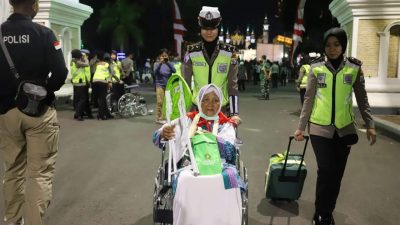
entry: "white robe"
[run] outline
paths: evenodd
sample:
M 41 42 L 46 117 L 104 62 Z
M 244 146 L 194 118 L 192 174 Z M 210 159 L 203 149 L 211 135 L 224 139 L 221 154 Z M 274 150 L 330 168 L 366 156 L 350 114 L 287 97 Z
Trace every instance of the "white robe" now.
M 180 173 L 178 180 L 177 187 L 173 203 L 173 225 L 240 225 L 242 218 L 242 204 L 240 188 L 225 189 L 222 174 L 207 176 L 199 176 L 195 177 L 190 170 L 185 170 Z M 182 137 L 182 128 L 178 118 L 171 123 L 176 125 L 175 130 L 175 158 L 180 160 L 183 156 L 187 139 Z M 224 140 L 234 144 L 236 137 L 235 129 L 231 123 L 225 123 L 219 127 L 218 137 L 223 138 Z M 193 121 L 186 117 L 189 127 Z
M 221 174 L 208 176 L 193 176 L 192 171 L 185 170 L 179 174 L 177 187 L 173 203 L 173 225 L 241 225 L 242 215 L 242 203 L 240 188 L 225 189 L 223 179 Z

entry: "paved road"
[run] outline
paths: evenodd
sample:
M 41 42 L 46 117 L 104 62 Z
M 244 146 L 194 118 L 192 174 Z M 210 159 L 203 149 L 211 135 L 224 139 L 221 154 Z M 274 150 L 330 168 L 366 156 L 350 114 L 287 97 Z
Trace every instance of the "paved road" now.
M 152 196 L 154 175 L 160 161 L 160 153 L 151 143 L 151 133 L 159 127 L 154 123 L 154 115 L 127 119 L 118 119 L 106 121 L 88 120 L 81 122 L 73 121 L 71 108 L 59 107 L 59 119 L 62 125 L 60 146 L 54 185 L 54 198 L 45 218 L 45 225 L 152 225 Z M 299 106 L 298 97 L 292 86 L 273 91 L 270 101 L 257 100 L 256 88 L 240 95 L 241 115 L 244 122 L 240 129 L 240 135 L 246 144 L 242 147 L 243 159 L 249 171 L 250 216 L 249 225 L 290 225 L 309 225 L 312 216 L 316 173 L 316 165 L 311 146 L 306 154 L 308 173 L 301 199 L 291 203 L 284 202 L 272 203 L 264 198 L 264 179 L 268 158 L 272 153 L 285 151 L 287 144 L 287 139 L 296 129 Z M 380 134 L 377 143 L 373 148 L 368 145 L 364 133 L 360 131 L 360 142 L 352 150 L 334 217 L 339 225 L 398 225 L 400 204 L 400 178 L 394 171 L 400 171 L 400 142 Z M 145 95 L 151 108 L 154 108 L 154 94 L 149 92 Z M 2 194 L 0 196 L 0 213 L 4 211 Z M 301 145 L 297 143 L 292 150 L 300 149 Z

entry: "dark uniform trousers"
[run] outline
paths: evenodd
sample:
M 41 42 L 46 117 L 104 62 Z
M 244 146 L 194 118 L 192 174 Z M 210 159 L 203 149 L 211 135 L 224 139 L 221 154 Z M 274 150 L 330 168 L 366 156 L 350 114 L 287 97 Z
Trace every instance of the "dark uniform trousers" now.
M 132 70 L 131 73 L 130 71 L 127 77 L 126 75 L 126 77 L 121 80 L 123 80 L 125 84 L 130 85 L 133 83 L 134 83 L 135 79 L 133 75 L 133 74 Z
M 110 113 L 108 110 L 106 102 L 106 98 L 108 89 L 108 84 L 103 82 L 93 82 L 92 87 L 93 85 L 93 93 L 96 98 L 98 106 L 98 118 L 104 118 L 110 115 Z
M 314 135 L 310 135 L 311 142 L 314 150 L 318 166 L 316 193 L 316 199 L 315 203 L 316 213 L 320 215 L 328 215 L 332 213 L 335 207 L 338 196 L 340 190 L 341 182 L 345 169 L 349 153 L 351 147 L 347 146 L 343 139 L 338 136 L 336 131 L 332 139 Z
M 75 117 L 80 117 L 84 115 L 84 111 L 86 114 L 86 115 L 91 116 L 92 114 L 91 109 L 89 103 L 89 92 L 88 94 L 89 89 L 88 86 L 84 85 L 82 86 L 73 86 L 74 95 L 75 111 Z
M 277 88 L 278 86 L 278 74 L 277 73 L 273 73 L 271 74 L 272 84 L 272 88 Z
M 112 86 L 112 98 L 114 102 L 118 103 L 119 98 L 124 94 L 124 84 L 117 83 L 113 83 Z

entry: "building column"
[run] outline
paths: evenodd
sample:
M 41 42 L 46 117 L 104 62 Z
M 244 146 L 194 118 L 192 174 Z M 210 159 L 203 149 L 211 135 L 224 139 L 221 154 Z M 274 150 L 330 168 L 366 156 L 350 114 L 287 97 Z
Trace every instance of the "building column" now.
M 399 79 L 400 81 L 400 35 L 398 38 L 398 53 L 397 68 L 397 79 Z
M 388 63 L 389 57 L 389 48 L 390 36 L 390 32 L 378 32 L 378 34 L 380 38 L 379 59 L 378 68 L 378 77 L 379 79 L 383 79 L 387 78 Z
M 352 41 L 351 46 L 351 53 L 350 55 L 357 58 L 358 52 L 358 46 L 359 22 L 359 18 L 353 18 L 353 22 L 352 20 L 353 25 L 353 29 L 352 33 L 350 30 L 348 33 L 351 39 L 350 40 Z

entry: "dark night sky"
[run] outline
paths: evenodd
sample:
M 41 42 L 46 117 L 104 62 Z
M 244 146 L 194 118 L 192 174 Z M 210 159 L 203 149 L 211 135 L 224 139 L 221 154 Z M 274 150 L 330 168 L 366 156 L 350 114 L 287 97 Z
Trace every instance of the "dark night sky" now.
M 230 33 L 238 27 L 244 32 L 248 24 L 255 30 L 256 35 L 262 34 L 262 26 L 265 14 L 268 15 L 270 26 L 270 39 L 279 34 L 285 34 L 291 37 L 297 4 L 297 0 L 284 0 L 281 15 L 278 19 L 274 16 L 277 12 L 277 0 L 177 0 L 183 19 L 184 24 L 188 31 L 184 40 L 197 41 L 199 29 L 197 25 L 197 15 L 203 5 L 214 6 L 218 7 L 222 15 L 224 28 L 229 27 Z M 142 58 L 153 57 L 158 53 L 159 49 L 166 47 L 172 50 L 173 44 L 172 15 L 172 0 L 130 0 L 143 6 L 144 12 L 140 22 L 143 26 L 145 43 L 144 47 L 140 50 L 131 45 L 131 49 Z M 321 40 L 323 31 L 332 26 L 332 18 L 328 9 L 328 6 L 331 0 L 307 0 L 305 8 L 305 20 L 306 32 L 305 36 L 310 36 L 306 39 L 316 43 Z M 82 30 L 82 36 L 85 47 L 92 50 L 96 49 L 109 50 L 112 48 L 110 35 L 96 35 L 96 31 L 99 19 L 99 10 L 104 7 L 106 2 L 112 2 L 116 0 L 80 0 L 81 3 L 89 5 L 93 8 L 94 12 L 90 18 L 84 24 Z M 310 48 L 319 48 L 316 45 Z

